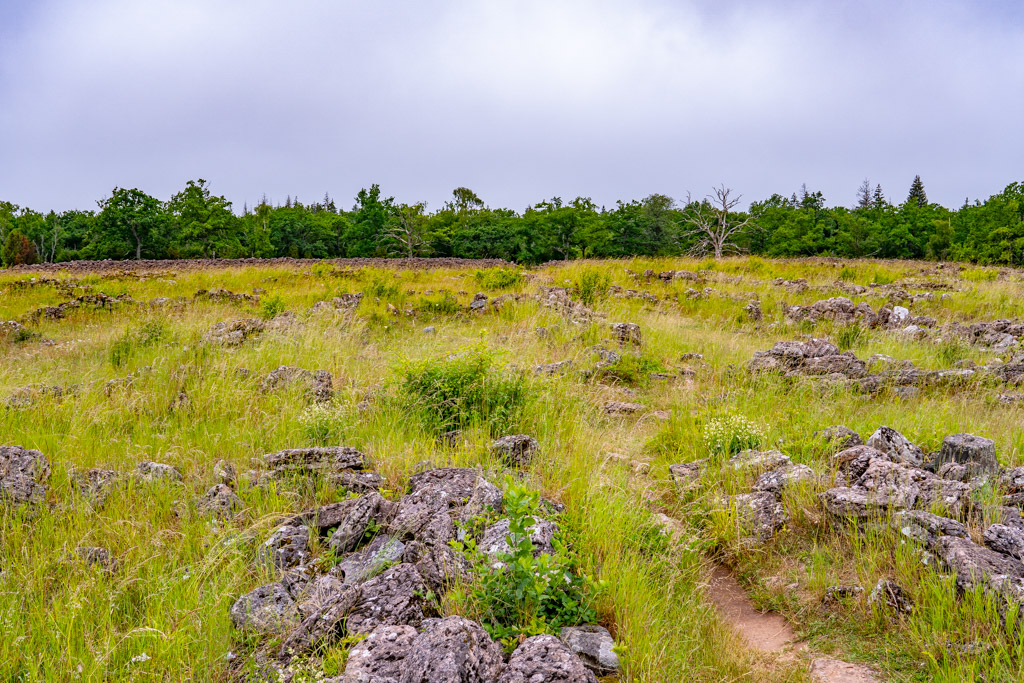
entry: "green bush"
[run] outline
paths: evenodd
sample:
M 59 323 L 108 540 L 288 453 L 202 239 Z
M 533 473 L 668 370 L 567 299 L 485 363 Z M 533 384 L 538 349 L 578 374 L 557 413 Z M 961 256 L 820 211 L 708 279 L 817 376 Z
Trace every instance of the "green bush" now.
M 284 300 L 278 295 L 274 295 L 263 298 L 261 302 L 261 316 L 266 319 L 271 319 L 284 312 L 285 308 Z
M 641 386 L 648 382 L 650 373 L 664 372 L 665 368 L 660 362 L 635 354 L 622 354 L 619 360 L 608 366 L 597 368 L 594 373 L 595 380 L 602 382 L 617 382 L 631 386 Z
M 836 343 L 840 350 L 845 351 L 859 346 L 865 339 L 866 335 L 866 331 L 864 327 L 856 322 L 842 326 L 836 333 Z
M 456 315 L 463 311 L 456 298 L 450 293 L 446 292 L 442 294 L 430 297 L 424 297 L 417 303 L 416 308 L 419 312 L 435 315 Z
M 507 540 L 511 550 L 497 557 L 498 563 L 478 550 L 472 540 L 451 543 L 456 550 L 467 553 L 475 568 L 473 583 L 461 597 L 467 604 L 468 610 L 480 621 L 491 637 L 501 642 L 509 653 L 519 644 L 521 638 L 548 633 L 557 635 L 562 627 L 596 622 L 595 600 L 602 586 L 579 572 L 575 559 L 570 553 L 560 531 L 555 534 L 553 554 L 534 555 L 534 546 L 530 538 L 530 530 L 536 521 L 540 495 L 520 484 L 510 483 L 504 495 L 505 512 L 510 522 Z
M 844 266 L 841 270 L 837 278 L 842 281 L 851 281 L 856 279 L 857 275 L 856 269 L 848 266 Z
M 723 416 L 709 419 L 704 426 L 704 445 L 710 453 L 717 454 L 732 455 L 748 449 L 757 449 L 765 439 L 762 427 L 744 416 L 730 413 Z
M 965 340 L 959 337 L 952 336 L 945 339 L 938 344 L 937 353 L 942 363 L 946 366 L 951 366 L 961 360 L 965 359 L 970 355 L 971 349 L 970 344 Z
M 136 330 L 126 330 L 124 334 L 115 341 L 110 350 L 109 356 L 111 364 L 115 367 L 120 367 L 132 357 L 138 349 L 154 346 L 165 337 L 165 329 L 163 323 L 159 321 L 151 321 L 145 323 Z
M 479 270 L 474 273 L 474 278 L 481 288 L 488 289 L 508 289 L 521 285 L 524 279 L 523 274 L 514 269 L 508 268 L 497 268 L 486 270 Z
M 573 280 L 572 287 L 572 292 L 575 297 L 586 306 L 592 306 L 607 295 L 610 285 L 610 276 L 606 271 L 590 268 L 586 268 L 581 270 Z
M 367 286 L 363 291 L 366 296 L 384 299 L 395 298 L 400 295 L 400 287 L 398 283 L 393 281 L 388 281 L 381 277 L 375 277 Z
M 410 364 L 404 368 L 402 388 L 409 410 L 418 414 L 427 430 L 436 433 L 485 425 L 492 434 L 508 432 L 519 418 L 527 398 L 527 386 L 523 374 L 498 366 L 488 353 L 481 351 L 468 351 L 443 358 Z

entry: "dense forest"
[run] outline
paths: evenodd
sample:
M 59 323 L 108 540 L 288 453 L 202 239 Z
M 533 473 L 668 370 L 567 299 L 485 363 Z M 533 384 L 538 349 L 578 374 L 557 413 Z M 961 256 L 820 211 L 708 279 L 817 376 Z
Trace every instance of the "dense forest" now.
M 861 184 L 856 207 L 828 206 L 822 193 L 804 188 L 788 197 L 778 194 L 751 204 L 748 212 L 735 211 L 739 198 L 723 187 L 703 199 L 680 202 L 659 194 L 605 208 L 582 196 L 567 202 L 557 197 L 536 204 L 523 211 L 489 207 L 469 188 L 457 188 L 441 209 L 429 213 L 424 203 L 404 204 L 382 194 L 378 185 L 359 191 L 350 210 L 339 209 L 330 197 L 306 204 L 291 196 L 280 206 L 266 202 L 234 212 L 231 202 L 211 192 L 205 180 L 189 181 L 184 189 L 164 202 L 137 189 L 116 188 L 95 209 L 43 213 L 0 200 L 0 254 L 4 265 L 86 259 L 127 259 L 275 257 L 453 256 L 471 258 L 502 258 L 526 264 L 573 258 L 744 252 L 769 256 L 828 256 L 960 260 L 991 264 L 1024 265 L 1024 183 L 1011 183 L 1001 192 L 953 210 L 928 201 L 921 178 L 916 177 L 904 201 L 893 204 L 878 185 Z

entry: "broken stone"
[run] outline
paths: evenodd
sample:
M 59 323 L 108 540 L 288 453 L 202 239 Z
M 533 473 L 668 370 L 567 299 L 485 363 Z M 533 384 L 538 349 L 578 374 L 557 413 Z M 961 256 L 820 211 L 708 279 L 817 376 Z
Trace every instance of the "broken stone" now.
M 909 614 L 914 610 L 914 602 L 907 592 L 895 582 L 887 579 L 880 579 L 868 597 L 868 603 L 874 605 L 885 606 L 899 613 Z
M 309 528 L 305 526 L 282 525 L 262 544 L 257 554 L 257 558 L 260 563 L 269 564 L 278 569 L 285 569 L 304 564 L 308 558 Z
M 104 503 L 116 484 L 120 481 L 121 476 L 119 472 L 112 470 L 95 468 L 83 471 L 71 470 L 70 475 L 71 483 L 83 498 L 96 507 L 101 507 Z
M 504 657 L 500 646 L 494 642 L 480 624 L 460 616 L 450 616 L 443 619 L 430 619 L 424 622 L 422 630 L 412 643 L 403 661 L 400 680 L 404 683 L 461 683 L 469 681 L 489 682 L 496 680 L 504 668 Z
M 701 477 L 703 468 L 706 464 L 706 460 L 702 459 L 694 462 L 669 465 L 669 472 L 672 479 L 675 484 L 680 491 L 687 491 L 698 485 Z
M 230 615 L 235 628 L 242 630 L 249 630 L 267 633 L 281 633 L 295 623 L 298 612 L 294 601 L 281 583 L 272 583 L 260 587 L 241 597 L 235 602 L 230 611 Z
M 325 522 L 337 521 L 337 527 L 329 542 L 330 547 L 337 553 L 341 554 L 355 551 L 365 538 L 372 525 L 382 529 L 395 517 L 396 505 L 374 492 L 355 498 L 344 501 L 324 515 L 317 515 L 315 522 L 323 528 Z M 325 509 L 320 508 L 322 514 Z
M 986 546 L 991 549 L 1024 562 L 1024 530 L 1019 526 L 1011 526 L 1003 524 L 992 524 L 983 533 L 983 539 Z
M 376 628 L 364 639 L 353 645 L 346 662 L 345 676 L 341 681 L 379 683 L 398 682 L 403 675 L 405 658 L 418 634 L 415 628 L 405 625 L 383 625 Z
M 805 482 L 813 482 L 816 475 L 810 467 L 802 464 L 791 464 L 765 472 L 758 477 L 753 486 L 753 490 L 768 492 L 780 496 L 785 488 L 791 484 Z
M 787 519 L 783 505 L 772 492 L 756 492 L 726 496 L 723 502 L 727 508 L 735 511 L 737 521 L 743 533 L 747 535 L 751 540 L 762 541 L 770 539 L 785 523 Z
M 967 467 L 968 476 L 992 473 L 998 471 L 998 464 L 995 448 L 995 442 L 989 439 L 968 434 L 956 434 L 944 437 L 936 466 L 946 463 L 957 463 Z
M 242 502 L 234 492 L 226 484 L 216 484 L 207 491 L 197 503 L 197 508 L 200 514 L 220 518 L 227 518 L 243 507 Z
M 368 633 L 381 624 L 419 626 L 423 619 L 430 615 L 432 608 L 427 601 L 429 589 L 421 576 L 414 566 L 403 563 L 389 569 L 380 575 L 362 584 L 359 597 L 347 617 L 347 630 L 354 634 Z
M 539 450 L 539 444 L 536 439 L 530 436 L 521 434 L 504 436 L 491 443 L 491 453 L 500 459 L 505 466 L 513 468 L 523 468 L 529 466 L 534 456 Z
M 605 628 L 595 625 L 562 628 L 559 637 L 571 651 L 579 657 L 583 664 L 597 676 L 608 676 L 617 673 L 620 665 L 618 657 L 614 650 L 614 641 L 610 633 Z
M 569 648 L 556 637 L 549 635 L 541 635 L 528 638 L 513 652 L 504 671 L 498 679 L 498 683 L 598 683 L 595 676 Z
M 364 549 L 347 556 L 332 569 L 331 573 L 338 576 L 341 580 L 348 584 L 357 584 L 368 580 L 381 573 L 393 565 L 400 562 L 406 546 L 403 542 L 384 534 L 376 536 Z

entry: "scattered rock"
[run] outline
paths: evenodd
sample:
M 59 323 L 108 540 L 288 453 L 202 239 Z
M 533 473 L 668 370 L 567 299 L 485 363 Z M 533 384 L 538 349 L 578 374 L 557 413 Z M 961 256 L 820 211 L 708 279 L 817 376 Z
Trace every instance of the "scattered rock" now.
M 524 468 L 529 466 L 534 456 L 539 450 L 539 444 L 536 439 L 530 436 L 521 434 L 504 436 L 491 443 L 491 453 L 500 459 L 503 464 L 512 468 Z
M 607 676 L 617 673 L 619 666 L 619 659 L 613 648 L 615 644 L 611 635 L 605 628 L 595 625 L 590 626 L 568 627 L 561 629 L 560 638 L 572 652 L 578 656 L 584 665 L 597 676 Z
M 895 582 L 887 579 L 880 579 L 868 597 L 868 603 L 874 605 L 885 606 L 899 613 L 908 614 L 914 610 L 914 602 L 907 592 Z
M 230 615 L 235 628 L 274 634 L 283 632 L 293 625 L 297 617 L 298 612 L 294 601 L 282 584 L 272 583 L 260 587 L 241 597 L 235 602 L 230 611 Z
M 425 621 L 421 633 L 416 637 L 404 658 L 400 680 L 404 683 L 460 683 L 472 681 L 489 682 L 497 680 L 505 666 L 502 650 L 479 624 L 460 616 L 450 616 L 443 619 L 430 619 Z
M 346 662 L 345 677 L 338 683 L 350 681 L 354 683 L 365 681 L 369 683 L 387 683 L 400 681 L 405 669 L 405 660 L 418 634 L 415 628 L 405 625 L 382 625 L 371 631 L 367 637 L 353 645 Z
M 629 402 L 613 401 L 607 402 L 603 405 L 603 410 L 607 415 L 616 416 L 633 415 L 644 411 L 646 407 L 642 404 Z
M 377 492 L 373 492 L 338 503 L 327 514 L 322 507 L 319 514 L 315 516 L 315 523 L 322 528 L 333 526 L 337 527 L 329 542 L 330 547 L 337 553 L 347 553 L 356 550 L 363 540 L 372 524 L 382 529 L 395 518 L 396 505 L 382 497 Z M 337 521 L 337 524 L 324 524 Z
M 760 542 L 770 539 L 785 523 L 787 519 L 783 505 L 773 493 L 767 492 L 756 492 L 726 496 L 723 502 L 727 509 L 735 510 L 737 522 L 743 531 L 751 540 Z
M 819 431 L 815 432 L 814 436 L 827 442 L 840 450 L 844 450 L 856 446 L 863 445 L 863 441 L 858 433 L 842 425 L 836 425 Z
M 71 470 L 70 477 L 72 485 L 93 507 L 101 507 L 104 503 L 116 484 L 120 481 L 121 475 L 117 471 L 99 468 L 93 468 L 85 471 Z
M 919 468 L 924 462 L 924 455 L 921 449 L 913 444 L 900 433 L 888 426 L 881 426 L 868 440 L 867 445 L 872 447 L 884 453 L 890 453 L 900 462 Z
M 675 484 L 681 492 L 690 490 L 697 486 L 702 475 L 702 472 L 706 464 L 706 459 L 702 459 L 697 461 L 686 463 L 674 464 L 669 466 L 669 473 Z
M 610 326 L 614 337 L 620 345 L 631 344 L 629 345 L 640 346 L 642 342 L 641 328 L 636 323 L 611 323 Z
M 236 484 L 237 480 L 237 473 L 233 464 L 225 460 L 221 459 L 216 462 L 213 467 L 213 471 L 214 477 L 220 481 L 218 482 L 233 488 Z
M 847 585 L 835 585 L 827 587 L 822 599 L 822 603 L 828 605 L 832 605 L 863 594 L 864 590 L 862 586 L 855 585 L 851 586 Z
M 597 679 L 569 649 L 556 637 L 549 635 L 541 635 L 528 638 L 513 652 L 504 671 L 498 679 L 498 683 L 597 683 Z
M 802 464 L 790 464 L 762 473 L 754 483 L 753 489 L 757 491 L 769 492 L 780 497 L 784 489 L 791 484 L 805 482 L 813 482 L 817 476 L 811 468 Z
M 876 683 L 880 680 L 874 670 L 864 665 L 854 664 L 826 657 L 818 657 L 812 661 L 809 673 L 813 683 Z
M 257 554 L 257 558 L 260 563 L 269 564 L 278 569 L 285 569 L 304 564 L 308 558 L 309 528 L 301 525 L 297 526 L 283 525 L 276 530 L 262 545 Z
M 167 464 L 145 461 L 138 464 L 135 469 L 133 475 L 137 481 L 146 482 L 154 482 L 158 481 L 169 482 L 179 482 L 183 481 L 183 477 L 180 471 L 175 467 Z
M 992 524 L 983 533 L 983 540 L 986 546 L 995 551 L 1015 558 L 1024 562 L 1024 529 L 1019 526 L 1011 526 L 1004 524 Z
M 247 318 L 233 321 L 216 323 L 206 334 L 204 338 L 208 343 L 226 346 L 239 346 L 248 339 L 257 335 L 264 330 L 264 323 L 257 319 Z
M 234 492 L 226 484 L 214 484 L 197 503 L 197 509 L 201 514 L 218 518 L 227 518 L 243 507 L 242 502 Z

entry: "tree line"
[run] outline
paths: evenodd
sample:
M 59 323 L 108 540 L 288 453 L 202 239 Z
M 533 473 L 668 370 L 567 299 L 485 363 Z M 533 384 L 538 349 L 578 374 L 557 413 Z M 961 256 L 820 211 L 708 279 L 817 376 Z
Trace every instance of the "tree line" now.
M 377 184 L 359 191 L 350 210 L 340 209 L 329 196 L 309 204 L 290 197 L 282 204 L 261 203 L 235 212 L 227 198 L 212 194 L 206 180 L 189 181 L 184 189 L 164 202 L 138 189 L 115 188 L 109 196 L 99 201 L 97 209 L 42 213 L 0 200 L 0 256 L 4 265 L 78 260 L 273 257 L 323 258 L 401 256 L 450 256 L 468 258 L 501 258 L 525 264 L 584 257 L 665 256 L 688 254 L 720 256 L 731 252 L 775 256 L 821 256 L 959 260 L 989 264 L 1024 265 L 1024 183 L 1011 183 L 1001 192 L 953 210 L 928 201 L 922 179 L 916 177 L 904 201 L 896 204 L 865 179 L 854 207 L 828 206 L 822 192 L 803 188 L 787 197 L 779 193 L 751 204 L 748 211 L 735 211 L 740 198 L 723 186 L 704 198 L 681 201 L 659 194 L 602 208 L 584 196 L 566 202 L 556 196 L 520 211 L 489 207 L 473 190 L 459 187 L 441 208 L 429 213 L 425 203 L 405 204 L 383 194 Z

